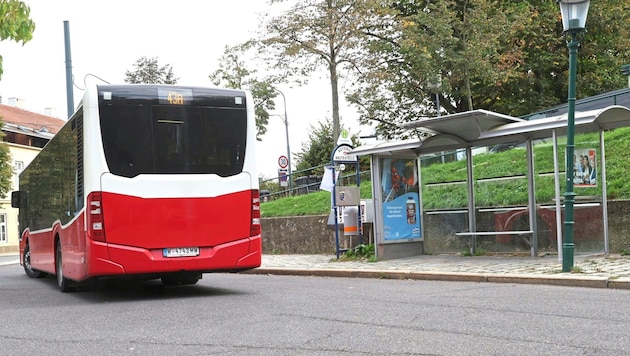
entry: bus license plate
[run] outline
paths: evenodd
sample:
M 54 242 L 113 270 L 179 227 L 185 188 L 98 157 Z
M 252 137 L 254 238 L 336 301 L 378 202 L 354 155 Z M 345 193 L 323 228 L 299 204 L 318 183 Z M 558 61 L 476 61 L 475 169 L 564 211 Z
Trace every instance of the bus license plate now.
M 163 256 L 166 257 L 179 257 L 198 256 L 199 254 L 199 248 L 197 247 L 184 247 L 180 248 L 164 248 L 163 251 Z

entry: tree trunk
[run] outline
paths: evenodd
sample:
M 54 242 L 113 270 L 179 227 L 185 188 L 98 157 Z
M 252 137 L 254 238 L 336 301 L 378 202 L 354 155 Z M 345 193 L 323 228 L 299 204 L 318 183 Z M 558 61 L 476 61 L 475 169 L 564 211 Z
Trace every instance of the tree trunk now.
M 337 69 L 335 64 L 332 60 L 329 66 L 330 70 L 330 74 L 332 97 L 333 133 L 333 138 L 335 141 L 335 145 L 340 133 L 340 126 L 339 107 L 339 103 L 338 82 Z

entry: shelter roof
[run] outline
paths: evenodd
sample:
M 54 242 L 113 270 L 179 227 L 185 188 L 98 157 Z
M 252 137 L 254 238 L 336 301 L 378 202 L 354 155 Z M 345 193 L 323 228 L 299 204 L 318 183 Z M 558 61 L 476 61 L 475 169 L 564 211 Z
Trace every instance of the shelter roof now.
M 397 154 L 407 154 L 417 156 L 418 154 L 417 150 L 421 146 L 422 142 L 420 139 L 408 139 L 410 140 L 392 141 L 383 141 L 370 145 L 359 146 L 351 151 L 352 154 L 359 155 L 379 154 L 384 155 L 391 155 L 394 151 Z
M 485 132 L 480 135 L 479 140 L 495 140 L 500 139 L 504 142 L 509 141 L 521 141 L 546 138 L 551 137 L 552 130 L 556 130 L 556 135 L 566 135 L 568 123 L 568 118 L 567 113 L 563 115 L 518 123 L 504 125 Z M 621 127 L 630 126 L 630 109 L 622 106 L 610 106 L 605 108 L 581 112 L 576 112 L 574 119 L 576 133 L 597 132 L 600 130 L 609 130 Z
M 465 142 L 470 142 L 475 140 L 479 137 L 480 133 L 502 125 L 514 122 L 521 122 L 526 120 L 484 110 L 474 110 L 465 112 L 430 118 L 424 118 L 401 125 L 405 128 L 410 129 L 414 128 L 425 131 L 431 134 L 449 134 L 460 138 Z
M 419 155 L 470 147 L 477 147 L 494 145 L 504 143 L 520 143 L 528 140 L 548 138 L 552 136 L 554 129 L 557 135 L 566 135 L 568 121 L 567 114 L 530 121 L 483 110 L 472 111 L 431 118 L 427 118 L 404 124 L 403 127 L 410 129 L 417 129 L 430 135 L 421 139 L 385 142 L 355 148 L 349 153 L 358 155 L 404 153 Z M 620 127 L 630 126 L 630 108 L 615 105 L 600 109 L 575 113 L 575 133 L 596 132 L 600 130 L 608 130 Z

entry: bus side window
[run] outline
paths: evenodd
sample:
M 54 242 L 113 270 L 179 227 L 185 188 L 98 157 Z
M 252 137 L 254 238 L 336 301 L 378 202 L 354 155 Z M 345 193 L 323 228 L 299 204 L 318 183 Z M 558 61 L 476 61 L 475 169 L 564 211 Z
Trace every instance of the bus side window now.
M 23 208 L 21 209 L 27 208 L 28 204 L 27 193 L 24 191 L 13 191 L 11 195 L 11 206 L 14 208 Z

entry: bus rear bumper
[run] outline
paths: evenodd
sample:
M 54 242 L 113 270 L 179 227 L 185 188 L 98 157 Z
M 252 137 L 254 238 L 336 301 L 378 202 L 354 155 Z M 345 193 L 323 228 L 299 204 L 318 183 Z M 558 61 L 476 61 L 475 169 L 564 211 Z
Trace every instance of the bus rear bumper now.
M 255 268 L 261 266 L 262 252 L 262 237 L 258 235 L 212 247 L 199 247 L 199 255 L 188 257 L 165 257 L 162 249 L 146 249 L 127 246 L 93 242 L 91 248 L 92 261 L 88 265 L 88 278 L 103 276 L 132 275 L 162 273 L 185 271 L 211 272 L 226 271 L 237 271 Z

